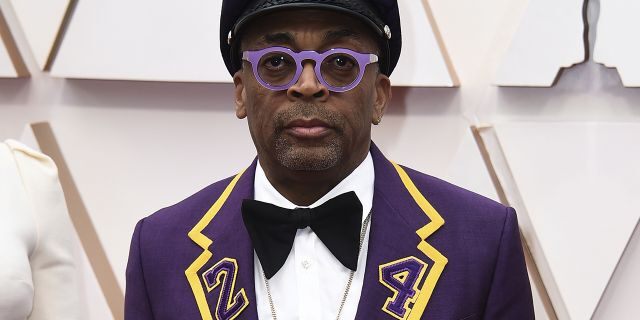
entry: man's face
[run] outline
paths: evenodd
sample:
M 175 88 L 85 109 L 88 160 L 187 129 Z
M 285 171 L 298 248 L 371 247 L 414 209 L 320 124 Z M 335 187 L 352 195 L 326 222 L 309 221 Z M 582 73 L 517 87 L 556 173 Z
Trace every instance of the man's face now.
M 390 96 L 390 83 L 388 77 L 378 72 L 378 64 L 367 65 L 361 83 L 350 91 L 339 93 L 330 91 L 320 83 L 315 74 L 313 60 L 303 62 L 303 71 L 298 81 L 289 90 L 273 91 L 265 88 L 256 80 L 249 62 L 243 61 L 243 68 L 234 75 L 237 118 L 247 118 L 250 132 L 262 164 L 272 165 L 296 171 L 319 171 L 347 167 L 353 168 L 362 161 L 368 152 L 371 136 L 371 124 L 382 117 Z M 371 30 L 352 17 L 332 11 L 301 9 L 278 12 L 253 20 L 243 33 L 241 50 L 258 50 L 274 46 L 287 47 L 296 52 L 308 50 L 324 52 L 332 48 L 344 48 L 363 53 L 379 53 Z

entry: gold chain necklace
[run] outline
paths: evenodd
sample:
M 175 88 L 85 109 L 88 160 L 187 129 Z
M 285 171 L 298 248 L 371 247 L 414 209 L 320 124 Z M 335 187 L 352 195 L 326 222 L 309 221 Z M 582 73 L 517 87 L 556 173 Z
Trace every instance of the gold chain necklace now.
M 336 320 L 339 320 L 351 287 L 355 272 L 356 271 L 351 270 L 347 281 L 346 286 L 338 311 Z M 265 283 L 267 294 L 269 304 L 272 317 L 273 320 L 277 320 L 276 312 L 271 293 L 268 279 L 266 277 L 263 270 L 263 278 Z M 360 235 L 359 254 L 362 247 L 366 233 L 367 227 L 370 221 L 371 213 L 370 211 L 363 223 Z

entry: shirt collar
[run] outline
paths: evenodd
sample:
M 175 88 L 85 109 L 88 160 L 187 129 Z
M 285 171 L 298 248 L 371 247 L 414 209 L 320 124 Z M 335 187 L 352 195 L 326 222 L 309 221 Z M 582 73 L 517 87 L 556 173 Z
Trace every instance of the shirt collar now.
M 374 188 L 375 172 L 372 158 L 369 152 L 367 156 L 354 171 L 345 178 L 326 194 L 308 207 L 313 208 L 318 206 L 330 199 L 334 197 L 347 192 L 354 191 L 363 205 L 363 220 L 371 209 L 372 205 Z M 258 161 L 255 174 L 254 183 L 254 199 L 260 201 L 266 202 L 284 208 L 291 209 L 299 207 L 287 199 L 278 192 L 268 180 L 263 169 Z

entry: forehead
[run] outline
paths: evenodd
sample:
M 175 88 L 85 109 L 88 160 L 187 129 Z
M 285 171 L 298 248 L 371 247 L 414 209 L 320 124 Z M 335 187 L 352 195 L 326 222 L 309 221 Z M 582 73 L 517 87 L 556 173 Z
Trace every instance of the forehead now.
M 259 17 L 250 22 L 242 33 L 242 43 L 244 47 L 258 47 L 272 45 L 287 45 L 294 49 L 307 50 L 314 50 L 324 46 L 330 46 L 336 44 L 349 44 L 362 49 L 374 50 L 377 46 L 373 30 L 358 19 L 348 14 L 330 10 L 308 9 L 289 9 L 275 12 Z

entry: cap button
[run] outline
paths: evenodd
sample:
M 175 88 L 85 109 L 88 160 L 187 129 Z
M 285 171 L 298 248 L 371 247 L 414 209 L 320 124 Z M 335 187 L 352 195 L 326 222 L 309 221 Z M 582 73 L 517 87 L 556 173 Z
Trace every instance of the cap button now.
M 387 25 L 384 26 L 384 31 L 387 38 L 388 39 L 390 40 L 392 36 L 390 27 Z

